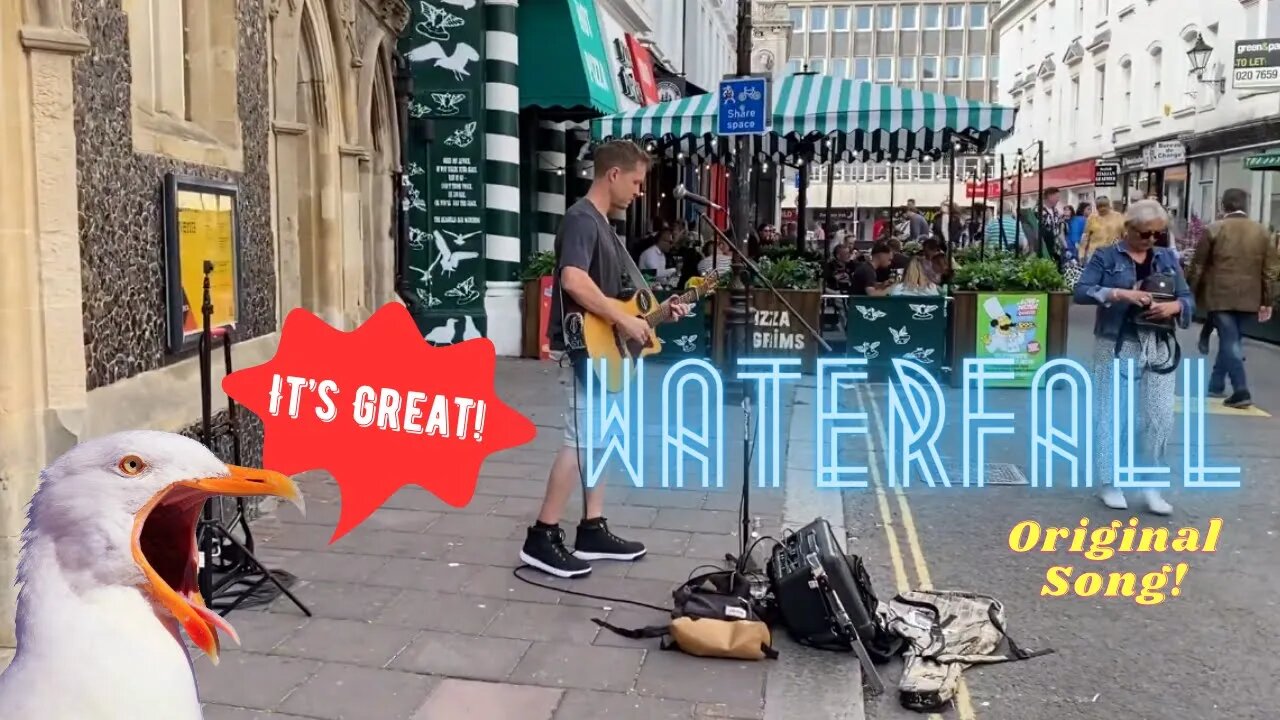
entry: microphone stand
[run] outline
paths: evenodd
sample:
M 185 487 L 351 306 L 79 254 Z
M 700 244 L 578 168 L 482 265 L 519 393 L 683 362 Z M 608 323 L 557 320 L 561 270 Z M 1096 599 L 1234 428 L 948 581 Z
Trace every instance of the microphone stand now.
M 742 263 L 743 271 L 735 280 L 743 284 L 745 299 L 744 316 L 740 323 L 740 344 L 738 357 L 745 357 L 749 354 L 752 320 L 750 305 L 753 278 L 759 280 L 782 306 L 786 307 L 793 317 L 799 320 L 814 341 L 827 352 L 832 352 L 832 348 L 815 328 L 794 308 L 748 256 L 722 231 L 712 221 L 704 209 L 698 209 L 698 220 L 712 229 L 713 233 L 731 249 L 731 253 Z M 750 394 L 746 386 L 746 378 L 738 382 L 741 393 L 744 412 L 743 465 L 742 471 L 740 544 L 737 557 L 727 553 L 725 559 L 736 566 L 743 575 L 752 571 L 752 559 L 747 556 L 752 524 L 749 511 L 750 465 L 754 442 L 751 435 Z M 685 194 L 684 199 L 705 208 L 706 203 L 699 202 Z M 726 348 L 730 345 L 726 338 Z

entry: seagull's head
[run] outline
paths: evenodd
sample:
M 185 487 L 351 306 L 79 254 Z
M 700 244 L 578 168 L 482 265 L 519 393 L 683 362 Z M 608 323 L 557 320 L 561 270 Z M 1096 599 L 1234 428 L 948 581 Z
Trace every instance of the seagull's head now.
M 25 539 L 28 553 L 35 543 L 51 549 L 64 573 L 99 587 L 117 586 L 137 587 L 146 593 L 159 614 L 173 617 L 197 646 L 216 662 L 219 648 L 218 628 L 239 642 L 231 625 L 206 607 L 198 588 L 196 528 L 206 501 L 212 496 L 277 496 L 303 507 L 302 496 L 293 480 L 277 472 L 226 465 L 201 443 L 181 435 L 152 431 L 134 431 L 108 435 L 78 444 L 47 467 L 30 505 Z M 35 559 L 24 556 L 22 574 L 35 570 L 26 565 Z

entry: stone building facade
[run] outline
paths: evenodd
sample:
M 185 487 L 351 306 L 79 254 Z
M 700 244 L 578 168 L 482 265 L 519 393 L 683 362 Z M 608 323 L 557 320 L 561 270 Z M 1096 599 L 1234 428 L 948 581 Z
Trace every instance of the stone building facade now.
M 201 420 L 199 366 L 192 350 L 171 352 L 167 338 L 164 184 L 168 173 L 231 184 L 238 193 L 236 365 L 258 365 L 273 356 L 284 315 L 303 306 L 340 329 L 351 330 L 394 296 L 395 191 L 400 141 L 393 85 L 393 53 L 410 11 L 404 0 L 29 0 L 0 4 L 0 79 L 11 94 L 0 113 L 3 190 L 0 194 L 0 384 L 0 647 L 13 644 L 13 581 L 25 508 L 42 467 L 79 441 L 121 430 L 147 428 L 193 433 Z M 246 464 L 260 461 L 261 427 L 250 421 L 241 433 Z M 226 407 L 215 360 L 213 408 Z

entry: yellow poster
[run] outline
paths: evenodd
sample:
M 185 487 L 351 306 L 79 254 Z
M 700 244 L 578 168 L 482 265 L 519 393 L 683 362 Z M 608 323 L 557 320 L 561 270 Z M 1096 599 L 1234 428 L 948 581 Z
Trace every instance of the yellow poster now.
M 180 272 L 184 300 L 183 319 L 183 335 L 199 334 L 203 324 L 203 265 L 206 260 L 214 263 L 210 278 L 210 292 L 212 304 L 211 328 L 234 327 L 238 316 L 234 224 L 234 198 L 226 195 L 180 190 L 177 195 L 177 217 Z

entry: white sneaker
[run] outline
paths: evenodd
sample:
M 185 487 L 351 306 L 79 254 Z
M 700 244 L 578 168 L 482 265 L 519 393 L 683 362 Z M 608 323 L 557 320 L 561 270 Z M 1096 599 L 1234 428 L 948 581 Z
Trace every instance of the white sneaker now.
M 1166 516 L 1172 514 L 1173 508 L 1161 495 L 1157 490 L 1144 490 L 1144 499 L 1151 513 L 1158 515 Z
M 1127 502 L 1122 491 L 1110 485 L 1103 487 L 1099 495 L 1104 505 L 1113 510 L 1123 510 L 1127 509 Z

